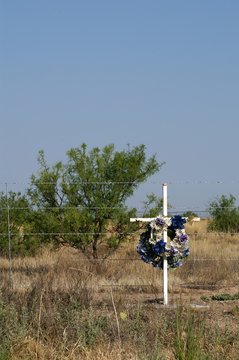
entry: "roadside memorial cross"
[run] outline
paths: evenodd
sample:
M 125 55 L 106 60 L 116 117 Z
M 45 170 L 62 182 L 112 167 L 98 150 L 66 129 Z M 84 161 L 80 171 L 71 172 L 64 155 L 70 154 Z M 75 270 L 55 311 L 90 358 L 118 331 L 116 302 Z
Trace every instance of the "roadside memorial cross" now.
M 175 268 L 181 266 L 184 259 L 189 255 L 188 236 L 184 229 L 184 224 L 188 220 L 180 215 L 176 215 L 172 217 L 168 217 L 167 202 L 167 185 L 165 182 L 162 186 L 163 204 L 163 213 L 154 218 L 130 218 L 130 222 L 145 222 L 150 223 L 147 228 L 147 231 L 141 234 L 137 250 L 144 262 L 149 263 L 156 267 L 163 269 L 163 301 L 164 305 L 168 305 L 168 268 Z M 169 236 L 170 241 L 167 240 Z

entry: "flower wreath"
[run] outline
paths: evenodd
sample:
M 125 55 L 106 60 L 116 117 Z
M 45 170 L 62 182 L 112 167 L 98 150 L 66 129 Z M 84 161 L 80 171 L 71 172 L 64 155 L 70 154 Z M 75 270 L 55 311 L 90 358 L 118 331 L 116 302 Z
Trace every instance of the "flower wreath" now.
M 147 229 L 144 233 L 141 234 L 139 242 L 137 247 L 137 251 L 144 262 L 152 264 L 153 267 L 163 268 L 163 260 L 166 256 L 168 268 L 174 268 L 178 267 L 182 265 L 183 261 L 189 254 L 188 236 L 185 231 L 184 226 L 187 220 L 187 219 L 179 215 L 171 217 L 167 217 L 159 216 L 153 220 L 148 224 Z M 170 241 L 164 242 L 163 237 L 163 231 L 167 229 L 167 235 L 170 239 Z

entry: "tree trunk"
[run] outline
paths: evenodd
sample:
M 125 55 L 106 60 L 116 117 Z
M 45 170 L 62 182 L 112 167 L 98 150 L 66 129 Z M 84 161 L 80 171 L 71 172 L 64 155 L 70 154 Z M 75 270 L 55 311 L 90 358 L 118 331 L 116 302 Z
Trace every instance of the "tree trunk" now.
M 98 257 L 98 250 L 97 246 L 99 237 L 98 235 L 96 236 L 94 236 L 92 244 L 92 253 L 93 259 L 97 259 Z

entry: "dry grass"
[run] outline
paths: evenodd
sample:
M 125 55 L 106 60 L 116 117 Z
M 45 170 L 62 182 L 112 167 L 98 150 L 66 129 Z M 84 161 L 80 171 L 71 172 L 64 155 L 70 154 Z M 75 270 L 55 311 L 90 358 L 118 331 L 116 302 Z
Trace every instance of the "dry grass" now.
M 126 244 L 107 260 L 92 263 L 78 251 L 68 247 L 64 247 L 55 252 L 46 251 L 38 256 L 30 258 L 13 258 L 11 277 L 13 288 L 9 280 L 9 264 L 7 259 L 1 259 L 0 319 L 1 331 L 0 360 L 11 359 L 69 360 L 84 359 L 105 360 L 109 359 L 122 360 L 166 359 L 171 360 L 179 359 L 186 360 L 239 359 L 238 321 L 239 317 L 239 301 L 223 302 L 204 301 L 202 296 L 207 297 L 224 292 L 234 293 L 238 292 L 239 276 L 239 265 L 237 260 L 239 252 L 239 235 L 207 233 L 207 222 L 187 224 L 187 231 L 190 235 L 191 254 L 183 267 L 169 272 L 169 292 L 170 305 L 178 304 L 176 308 L 163 308 L 160 304 L 162 297 L 162 271 L 140 261 L 135 250 L 137 238 Z M 189 352 L 182 358 L 178 355 L 182 345 L 186 349 L 190 341 L 197 351 L 191 358 Z M 188 310 L 191 303 L 208 306 L 202 309 Z M 178 318 L 178 309 L 183 309 Z

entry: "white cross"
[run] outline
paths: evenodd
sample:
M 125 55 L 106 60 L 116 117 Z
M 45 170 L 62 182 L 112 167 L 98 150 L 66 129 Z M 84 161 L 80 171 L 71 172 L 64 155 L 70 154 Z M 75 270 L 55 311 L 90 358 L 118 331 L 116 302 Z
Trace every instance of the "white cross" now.
M 168 273 L 167 260 L 166 256 L 164 256 L 163 263 L 163 301 L 164 305 L 168 305 Z M 163 205 L 163 216 L 167 217 L 167 184 L 165 183 L 162 184 Z M 130 222 L 150 222 L 156 218 L 130 218 Z M 166 244 L 167 242 L 167 229 L 163 230 L 163 239 Z

